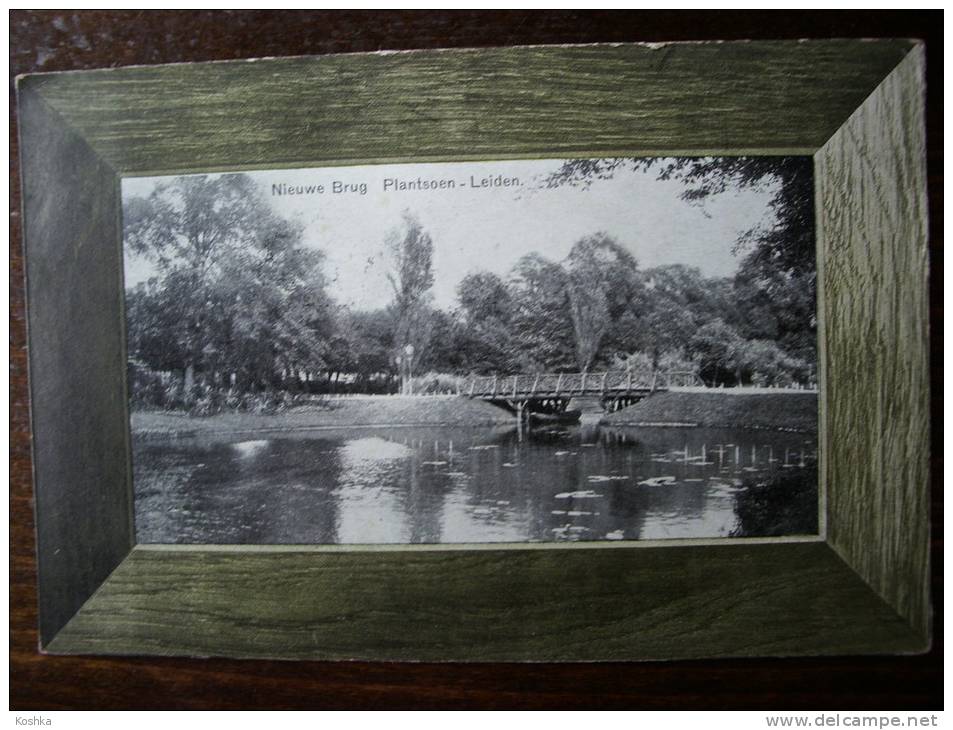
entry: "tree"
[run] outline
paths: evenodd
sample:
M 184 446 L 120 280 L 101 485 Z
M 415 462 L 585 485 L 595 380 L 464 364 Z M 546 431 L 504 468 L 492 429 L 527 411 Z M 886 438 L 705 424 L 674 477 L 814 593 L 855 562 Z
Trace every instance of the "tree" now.
M 567 259 L 570 310 L 576 346 L 576 357 L 579 368 L 584 372 L 589 370 L 597 356 L 607 331 L 627 312 L 638 292 L 637 264 L 633 256 L 612 237 L 602 232 L 580 239 L 572 248 Z
M 462 356 L 458 361 L 458 368 L 465 372 L 488 373 L 508 373 L 519 369 L 518 359 L 511 321 L 514 315 L 513 294 L 501 278 L 490 272 L 474 272 L 464 277 L 456 289 L 460 305 L 455 340 Z
M 726 385 L 787 386 L 810 379 L 811 369 L 808 363 L 785 353 L 773 340 L 745 340 L 729 325 L 719 318 L 699 328 L 691 340 L 690 347 L 700 363 L 700 375 L 708 383 Z
M 391 313 L 383 309 L 369 311 L 355 311 L 343 313 L 341 319 L 341 333 L 346 338 L 349 368 L 367 388 L 375 377 L 386 373 L 389 378 L 393 368 L 392 362 L 393 342 L 393 325 Z
M 153 368 L 181 371 L 186 401 L 190 401 L 196 372 L 203 372 L 208 384 L 226 385 L 233 375 L 244 386 L 268 387 L 287 374 L 318 366 L 326 349 L 325 337 L 334 324 L 321 270 L 322 254 L 301 245 L 302 228 L 275 215 L 259 189 L 247 175 L 236 175 L 179 177 L 158 186 L 147 198 L 133 197 L 124 201 L 124 229 L 126 250 L 155 262 L 158 276 L 143 289 L 131 295 L 130 346 Z M 157 342 L 164 341 L 163 354 L 157 351 Z M 156 326 L 163 332 L 157 340 Z
M 739 353 L 744 341 L 733 328 L 720 319 L 716 319 L 699 328 L 691 338 L 690 349 L 699 362 L 699 375 L 707 385 L 732 385 L 740 383 L 741 377 L 739 370 Z
M 634 338 L 637 343 L 637 348 L 646 354 L 653 369 L 659 368 L 664 357 L 681 361 L 689 354 L 691 338 L 698 327 L 720 316 L 727 316 L 723 300 L 724 295 L 718 280 L 705 279 L 698 268 L 678 264 L 657 267 L 643 271 L 643 288 L 640 299 L 643 315 L 638 323 L 638 333 Z
M 775 386 L 784 387 L 810 379 L 810 368 L 807 363 L 784 352 L 773 340 L 744 340 L 735 353 L 736 367 L 741 374 L 742 380 L 741 384 L 748 382 L 757 386 Z
M 403 227 L 392 231 L 385 240 L 392 257 L 392 269 L 387 275 L 393 291 L 394 299 L 392 304 L 395 357 L 407 357 L 412 368 L 423 357 L 428 343 L 433 322 L 430 309 L 431 291 L 434 281 L 432 264 L 433 252 L 433 241 L 417 218 L 406 210 L 403 214 Z
M 456 318 L 451 313 L 434 309 L 431 314 L 430 338 L 426 348 L 417 360 L 418 370 L 415 375 L 428 371 L 440 373 L 453 373 L 461 370 L 466 355 L 461 350 L 461 343 L 458 339 L 463 329 Z
M 514 311 L 510 319 L 514 348 L 514 355 L 522 372 L 539 372 L 547 370 L 564 371 L 576 370 L 575 346 L 568 294 L 568 275 L 562 266 L 534 253 L 522 257 L 513 267 L 509 287 Z
M 300 246 L 301 230 L 298 225 L 270 216 L 259 222 L 255 237 L 250 244 L 234 251 L 223 265 L 216 287 L 221 301 L 215 309 L 226 319 L 229 337 L 218 346 L 223 355 L 222 366 L 260 387 L 276 386 L 288 378 L 296 388 L 299 372 L 331 368 L 339 349 L 334 341 L 337 331 L 337 312 L 326 290 L 326 282 L 321 269 L 324 258 L 322 252 Z
M 674 299 L 658 296 L 652 300 L 650 310 L 642 320 L 643 344 L 642 348 L 650 358 L 652 370 L 659 369 L 662 358 L 666 355 L 683 356 L 688 351 L 692 336 L 697 328 L 697 323 L 688 308 Z
M 497 275 L 490 272 L 482 271 L 467 274 L 457 286 L 457 295 L 462 313 L 469 324 L 477 324 L 492 319 L 507 323 L 512 313 L 511 294 L 503 280 Z
M 186 314 L 175 306 L 176 300 L 170 300 L 161 287 L 158 279 L 153 278 L 128 291 L 126 295 L 126 317 L 128 325 L 128 350 L 144 363 L 157 370 L 169 371 L 181 368 L 188 355 L 183 344 L 187 338 L 180 330 Z
M 763 295 L 763 300 L 771 303 L 769 316 L 786 321 L 777 334 L 782 347 L 793 355 L 812 360 L 816 359 L 816 319 L 814 312 L 816 297 L 816 273 L 814 224 L 813 165 L 810 157 L 757 156 L 753 157 L 660 158 L 603 158 L 566 161 L 542 183 L 549 188 L 561 185 L 588 186 L 597 180 L 610 178 L 623 170 L 654 170 L 659 179 L 678 179 L 687 186 L 682 196 L 688 202 L 700 205 L 712 197 L 731 190 L 752 189 L 773 189 L 774 193 L 770 206 L 775 219 L 760 224 L 742 234 L 736 243 L 736 252 L 744 254 L 739 270 L 740 281 Z
M 670 264 L 649 269 L 644 272 L 646 285 L 652 294 L 674 301 L 693 310 L 697 307 L 707 305 L 706 281 L 698 268 L 681 264 Z
M 210 293 L 210 284 L 223 260 L 253 236 L 255 220 L 262 204 L 249 177 L 242 175 L 212 177 L 201 175 L 177 178 L 156 188 L 148 198 L 133 197 L 123 203 L 124 243 L 131 252 L 151 259 L 158 265 L 169 300 L 177 303 L 183 319 L 177 330 L 184 355 L 183 362 L 186 396 L 190 393 L 194 371 L 208 345 L 205 325 Z
M 740 250 L 751 249 L 750 265 L 773 271 L 779 270 L 794 275 L 814 275 L 815 269 L 813 163 L 810 157 L 757 156 L 753 157 L 603 158 L 568 160 L 542 182 L 548 188 L 566 184 L 587 187 L 597 180 L 610 178 L 622 170 L 656 170 L 659 179 L 677 179 L 685 183 L 687 189 L 682 196 L 686 201 L 697 203 L 732 189 L 761 189 L 776 182 L 776 192 L 770 205 L 775 215 L 775 221 L 769 225 L 761 224 L 744 233 L 738 243 Z

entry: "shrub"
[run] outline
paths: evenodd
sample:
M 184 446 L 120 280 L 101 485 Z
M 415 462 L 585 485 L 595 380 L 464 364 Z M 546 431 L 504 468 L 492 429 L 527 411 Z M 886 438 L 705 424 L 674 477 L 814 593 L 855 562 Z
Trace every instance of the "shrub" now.
M 413 393 L 419 395 L 448 394 L 456 394 L 463 386 L 465 381 L 464 377 L 444 373 L 432 372 L 427 373 L 413 378 Z

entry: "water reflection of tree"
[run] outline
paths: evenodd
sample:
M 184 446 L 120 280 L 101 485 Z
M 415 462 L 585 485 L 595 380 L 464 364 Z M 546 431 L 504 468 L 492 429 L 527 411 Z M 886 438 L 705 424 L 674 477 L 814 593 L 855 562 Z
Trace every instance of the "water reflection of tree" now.
M 507 470 L 501 469 L 502 451 L 517 443 L 515 426 L 481 429 L 479 434 L 468 428 L 425 427 L 401 430 L 396 438 L 392 429 L 385 428 L 373 431 L 378 437 L 407 445 L 414 450 L 415 455 L 404 462 L 401 468 L 388 477 L 389 490 L 398 497 L 400 515 L 407 525 L 407 542 L 413 544 L 428 544 L 455 541 L 454 534 L 447 534 L 446 513 L 448 498 L 455 491 L 462 491 L 471 507 L 505 498 L 512 492 L 505 480 Z M 458 483 L 450 475 L 462 470 L 473 478 Z M 483 451 L 479 447 L 496 447 Z M 470 451 L 471 446 L 478 447 L 477 451 Z
M 332 487 L 341 480 L 341 461 L 331 442 L 311 441 L 306 449 L 298 439 L 143 444 L 136 448 L 137 536 L 140 542 L 153 543 L 264 544 L 316 544 L 337 542 L 338 503 L 331 495 Z
M 735 509 L 739 523 L 732 533 L 732 537 L 762 537 L 818 534 L 818 513 L 817 460 L 808 460 L 804 466 L 787 469 L 778 468 L 768 473 L 748 477 L 744 479 L 743 489 L 735 495 Z
M 276 439 L 265 442 L 259 451 L 246 458 L 239 458 L 233 453 L 221 460 L 223 472 L 216 480 L 215 487 L 220 503 L 218 507 L 206 509 L 207 515 L 221 514 L 225 516 L 233 539 L 221 541 L 245 544 L 317 544 L 337 542 L 338 502 L 333 496 L 333 487 L 341 482 L 343 464 L 333 441 L 313 440 L 307 449 L 301 448 L 301 441 Z
M 452 489 L 452 482 L 447 474 L 421 464 L 419 456 L 435 461 L 446 457 L 446 453 L 441 451 L 436 441 L 430 449 L 430 442 L 419 441 L 418 455 L 407 459 L 401 473 L 403 483 L 395 483 L 403 511 L 409 524 L 409 544 L 424 544 L 441 543 L 442 529 L 441 519 L 446 493 Z

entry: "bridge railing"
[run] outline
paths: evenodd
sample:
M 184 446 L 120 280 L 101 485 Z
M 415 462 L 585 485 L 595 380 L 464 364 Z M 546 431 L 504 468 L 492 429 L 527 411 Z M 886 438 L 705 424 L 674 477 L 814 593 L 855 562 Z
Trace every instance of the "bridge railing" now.
M 692 387 L 702 386 L 706 385 L 696 371 L 659 371 L 659 387 L 671 388 L 672 387 Z
M 577 394 L 608 394 L 661 389 L 690 385 L 702 384 L 696 373 L 689 371 L 607 371 L 588 373 L 547 373 L 516 375 L 471 376 L 461 389 L 461 394 L 473 397 L 512 397 L 571 396 Z

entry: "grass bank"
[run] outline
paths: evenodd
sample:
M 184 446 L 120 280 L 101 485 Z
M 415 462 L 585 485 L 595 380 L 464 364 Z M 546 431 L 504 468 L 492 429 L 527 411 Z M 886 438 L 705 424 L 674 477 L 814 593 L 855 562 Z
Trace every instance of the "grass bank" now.
M 438 397 L 362 396 L 349 398 L 331 399 L 325 405 L 309 405 L 292 408 L 275 414 L 265 414 L 240 412 L 191 417 L 183 413 L 174 411 L 136 411 L 131 414 L 131 428 L 134 436 L 193 435 L 212 433 L 231 433 L 269 431 L 287 431 L 311 428 L 342 428 L 364 426 L 410 426 L 419 425 L 476 426 L 511 423 L 513 418 L 501 409 L 483 402 L 454 396 Z
M 721 391 L 672 391 L 654 394 L 639 403 L 602 418 L 601 423 L 614 426 L 693 426 L 777 430 L 807 433 L 817 433 L 817 393 L 796 391 L 774 392 L 767 390 L 752 392 L 727 390 Z

